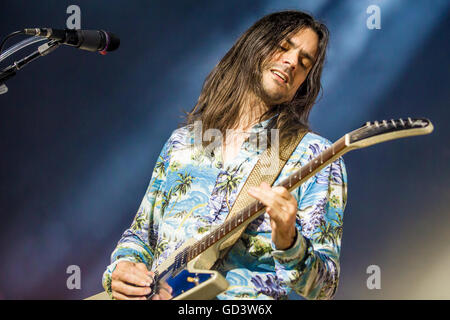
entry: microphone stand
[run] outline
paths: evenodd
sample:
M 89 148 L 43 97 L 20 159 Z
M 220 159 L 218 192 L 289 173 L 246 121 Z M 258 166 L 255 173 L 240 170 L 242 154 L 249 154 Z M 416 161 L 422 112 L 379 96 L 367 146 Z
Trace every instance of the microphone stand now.
M 1 71 L 0 72 L 0 95 L 5 93 L 9 90 L 4 83 L 7 79 L 8 80 L 16 75 L 17 71 L 22 69 L 24 66 L 38 58 L 46 55 L 52 52 L 62 44 L 57 40 L 52 40 L 38 47 L 38 49 L 29 55 L 22 59 L 18 61 L 16 61 L 11 65 Z

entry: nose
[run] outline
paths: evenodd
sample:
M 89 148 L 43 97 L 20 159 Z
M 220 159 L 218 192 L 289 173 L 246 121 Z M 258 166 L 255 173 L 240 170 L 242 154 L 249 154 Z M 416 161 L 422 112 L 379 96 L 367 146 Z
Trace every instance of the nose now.
M 288 65 L 291 70 L 292 71 L 294 71 L 296 69 L 297 65 L 297 57 L 295 53 L 293 52 L 291 53 L 287 52 L 283 55 L 282 60 L 283 64 L 284 64 Z

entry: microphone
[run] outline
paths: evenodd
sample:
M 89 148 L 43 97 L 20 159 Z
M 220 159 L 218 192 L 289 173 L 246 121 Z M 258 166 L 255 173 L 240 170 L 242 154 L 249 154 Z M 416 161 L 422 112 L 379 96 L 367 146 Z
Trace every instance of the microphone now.
M 99 53 L 104 55 L 108 52 L 116 50 L 120 44 L 120 39 L 112 33 L 101 30 L 81 30 L 63 29 L 65 30 L 46 28 L 29 28 L 22 31 L 27 35 L 40 36 L 59 41 L 63 44 L 75 47 L 84 50 L 94 52 L 99 51 Z

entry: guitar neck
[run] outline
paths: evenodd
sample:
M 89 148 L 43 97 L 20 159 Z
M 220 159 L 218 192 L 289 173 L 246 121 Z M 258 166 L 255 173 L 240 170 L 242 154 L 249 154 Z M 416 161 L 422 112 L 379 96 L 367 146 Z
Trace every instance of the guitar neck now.
M 252 221 L 262 214 L 265 210 L 265 205 L 259 201 L 256 200 L 239 212 L 233 217 L 227 220 L 221 225 L 212 230 L 209 234 L 205 236 L 190 247 L 186 254 L 186 260 L 190 261 L 222 239 L 225 239 L 236 231 L 239 227 Z M 283 186 L 290 192 L 295 189 L 326 166 L 340 157 L 351 149 L 348 145 L 348 136 L 345 135 L 313 159 L 278 184 L 278 186 Z

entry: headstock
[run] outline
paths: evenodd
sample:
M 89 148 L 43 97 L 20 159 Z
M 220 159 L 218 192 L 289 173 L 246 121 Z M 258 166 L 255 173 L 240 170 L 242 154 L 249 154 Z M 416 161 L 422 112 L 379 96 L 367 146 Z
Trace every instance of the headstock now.
M 368 122 L 358 129 L 348 133 L 346 138 L 347 142 L 347 146 L 358 148 L 365 147 L 378 143 L 390 140 L 412 136 L 430 134 L 433 130 L 433 126 L 430 120 L 423 118 L 408 118 L 404 119 L 388 120 Z

